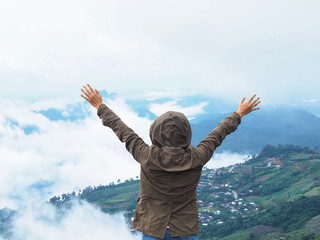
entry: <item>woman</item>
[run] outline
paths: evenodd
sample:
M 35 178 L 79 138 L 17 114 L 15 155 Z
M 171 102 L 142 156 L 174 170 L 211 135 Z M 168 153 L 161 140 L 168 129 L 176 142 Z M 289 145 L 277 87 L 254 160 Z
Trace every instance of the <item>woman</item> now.
M 121 142 L 125 142 L 127 149 L 141 166 L 140 170 L 141 188 L 140 195 L 136 209 L 132 227 L 143 233 L 143 240 L 182 239 L 197 240 L 197 234 L 199 230 L 199 224 L 196 189 L 201 175 L 201 171 L 203 167 L 211 158 L 215 149 L 219 146 L 227 135 L 235 131 L 240 123 L 242 117 L 255 110 L 260 109 L 256 107 L 260 102 L 255 94 L 248 102 L 245 102 L 245 96 L 240 103 L 237 112 L 233 112 L 226 118 L 195 147 L 191 145 L 191 137 L 192 133 L 189 121 L 182 113 L 171 111 L 165 113 L 160 116 L 152 123 L 150 129 L 151 147 L 147 144 L 131 129 L 110 109 L 102 102 L 102 97 L 98 91 L 88 84 L 81 89 L 84 95 L 80 95 L 97 109 L 97 114 L 102 120 L 103 125 L 110 127 L 118 137 Z

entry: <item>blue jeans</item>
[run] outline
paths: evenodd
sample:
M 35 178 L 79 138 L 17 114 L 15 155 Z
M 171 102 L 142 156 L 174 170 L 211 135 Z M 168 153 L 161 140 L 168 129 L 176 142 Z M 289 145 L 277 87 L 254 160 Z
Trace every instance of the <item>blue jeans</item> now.
M 178 237 L 170 237 L 170 229 L 167 229 L 165 236 L 165 238 L 163 239 L 157 238 L 144 234 L 143 235 L 142 240 L 198 240 L 198 239 L 197 235 L 186 236 Z

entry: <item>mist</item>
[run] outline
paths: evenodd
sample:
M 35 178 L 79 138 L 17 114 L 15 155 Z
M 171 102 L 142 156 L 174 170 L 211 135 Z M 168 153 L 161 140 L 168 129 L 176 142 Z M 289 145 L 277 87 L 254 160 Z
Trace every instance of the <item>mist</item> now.
M 226 167 L 237 164 L 242 163 L 244 163 L 250 156 L 246 155 L 248 154 L 235 153 L 227 152 L 224 152 L 220 153 L 216 153 L 214 154 L 212 159 L 205 165 L 208 168 L 219 168 Z
M 31 102 L 4 100 L 0 100 L 0 144 L 1 163 L 0 176 L 1 185 L 0 194 L 0 208 L 6 207 L 19 210 L 13 221 L 12 239 L 40 240 L 73 239 L 85 240 L 90 239 L 140 239 L 140 235 L 132 235 L 129 226 L 126 222 L 123 213 L 111 215 L 102 212 L 99 208 L 95 207 L 84 201 L 73 201 L 70 208 L 59 209 L 47 202 L 52 197 L 81 190 L 89 186 L 107 185 L 113 182 L 123 181 L 131 178 L 135 179 L 139 176 L 140 166 L 127 151 L 124 146 L 110 129 L 103 126 L 94 109 L 88 104 L 78 100 L 59 98 L 54 101 L 41 101 Z M 149 127 L 152 121 L 147 118 L 141 117 L 128 106 L 124 99 L 117 97 L 113 99 L 104 99 L 105 103 L 112 109 L 149 144 Z M 243 162 L 246 156 L 241 154 L 227 153 L 215 154 L 205 167 L 216 168 Z M 157 114 L 161 114 L 168 107 L 173 110 L 186 112 L 187 117 L 191 118 L 195 115 L 203 112 L 204 104 L 182 107 L 173 102 L 166 105 L 150 106 L 150 110 Z M 44 116 L 40 112 L 52 108 L 58 109 L 67 118 L 63 120 L 53 120 Z M 74 120 L 70 120 L 75 108 L 84 116 Z
M 319 81 L 318 80 L 320 23 L 318 11 L 320 4 L 317 0 L 303 1 L 234 1 L 173 1 L 164 0 L 160 2 L 140 1 L 87 1 L 81 0 L 74 2 L 57 0 L 53 2 L 36 0 L 24 1 L 4 1 L 0 10 L 0 22 L 3 23 L 0 33 L 0 62 L 1 96 L 13 99 L 53 99 L 57 96 L 78 96 L 79 86 L 89 81 L 99 89 L 106 88 L 123 96 L 153 96 L 163 94 L 167 96 L 181 96 L 189 94 L 204 94 L 239 99 L 246 95 L 257 93 L 268 103 L 295 103 L 303 99 L 310 100 L 318 98 Z
M 7 101 L 0 101 L 1 114 L 0 112 L 0 138 L 1 146 L 0 150 L 1 158 L 0 180 L 2 184 L 0 191 L 0 207 L 18 208 L 27 199 L 47 200 L 54 195 L 60 195 L 66 192 L 77 191 L 91 185 L 95 186 L 108 184 L 119 179 L 123 180 L 134 178 L 139 175 L 139 165 L 126 150 L 124 146 L 118 139 L 111 130 L 103 126 L 94 109 L 86 104 L 82 104 L 88 113 L 84 118 L 74 121 L 64 120 L 53 121 L 34 111 L 34 104 L 19 102 Z M 150 120 L 138 117 L 120 98 L 114 101 L 107 100 L 109 106 L 113 109 L 148 143 L 148 128 L 144 127 L 150 125 Z M 73 108 L 66 104 L 65 106 L 61 106 L 61 110 L 67 114 Z M 34 126 L 34 131 L 26 133 L 24 129 Z M 35 103 L 36 109 L 40 109 L 41 103 Z
M 112 182 L 124 181 L 130 178 L 136 179 L 139 175 L 140 166 L 127 151 L 124 146 L 110 129 L 103 126 L 96 114 L 96 110 L 87 104 L 83 102 L 58 98 L 56 101 L 36 102 L 31 103 L 6 100 L 0 101 L 0 106 L 2 110 L 0 114 L 0 136 L 1 146 L 0 150 L 1 158 L 0 180 L 3 184 L 0 190 L 0 207 L 7 207 L 15 209 L 25 205 L 30 200 L 43 202 L 55 195 L 60 195 L 64 193 L 76 192 L 89 186 L 107 185 Z M 105 101 L 122 119 L 144 139 L 146 143 L 150 144 L 149 129 L 151 122 L 148 118 L 140 117 L 129 107 L 123 99 L 118 97 L 114 99 L 105 99 Z M 210 168 L 216 168 L 242 162 L 246 155 L 228 153 L 214 154 L 214 158 L 206 165 Z M 83 111 L 84 116 L 74 121 L 66 120 L 51 120 L 38 112 L 53 107 L 62 111 L 65 116 L 73 115 L 75 106 L 78 106 L 78 111 Z M 202 111 L 205 104 L 183 107 L 170 103 L 170 109 L 185 112 L 189 118 Z M 156 113 L 161 114 L 160 109 L 165 110 L 163 106 L 155 111 L 154 105 L 149 108 Z
M 108 239 L 131 240 L 136 240 L 141 239 L 141 233 L 132 234 L 128 225 L 125 220 L 123 214 L 110 215 L 102 212 L 97 208 L 83 201 L 74 201 L 70 208 L 65 208 L 59 209 L 47 203 L 29 205 L 23 209 L 20 210 L 13 223 L 13 239 L 36 240 L 55 240 L 59 239 L 64 240 L 76 239 L 83 240 L 99 240 Z

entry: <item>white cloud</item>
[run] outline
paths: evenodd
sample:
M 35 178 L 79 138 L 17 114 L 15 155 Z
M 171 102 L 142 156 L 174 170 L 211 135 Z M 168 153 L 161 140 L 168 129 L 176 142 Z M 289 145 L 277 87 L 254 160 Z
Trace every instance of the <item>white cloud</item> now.
M 179 106 L 178 101 L 179 100 L 172 100 L 174 101 L 169 101 L 161 104 L 153 103 L 155 104 L 150 104 L 149 109 L 151 112 L 158 116 L 168 111 L 175 111 L 182 112 L 190 119 L 196 115 L 199 114 L 204 113 L 206 112 L 202 109 L 209 103 L 205 102 L 202 102 L 196 105 L 189 106 L 185 107 Z
M 173 92 L 170 91 L 170 89 L 167 89 L 167 91 L 147 91 L 138 95 L 135 95 L 131 97 L 134 99 L 139 99 L 151 101 L 156 100 L 161 98 L 165 98 L 169 97 L 173 98 L 179 96 L 181 96 L 181 92 L 179 93 L 178 91 L 173 93 Z
M 111 130 L 103 126 L 94 109 L 90 107 L 91 114 L 82 120 L 72 121 L 51 121 L 40 114 L 34 112 L 32 108 L 43 104 L 33 104 L 15 103 L 6 100 L 0 102 L 1 109 L 0 118 L 0 138 L 1 146 L 0 150 L 1 158 L 0 181 L 5 183 L 0 190 L 0 207 L 5 206 L 15 208 L 23 204 L 25 200 L 30 198 L 44 201 L 56 194 L 56 195 L 84 188 L 90 185 L 108 184 L 112 181 L 128 179 L 139 175 L 139 164 L 134 160 Z M 120 98 L 114 101 L 109 101 L 108 105 L 132 128 L 148 143 L 148 135 L 150 120 L 138 117 Z M 40 130 L 26 136 L 22 128 L 26 125 L 36 125 Z M 16 122 L 15 126 L 11 124 L 8 118 Z M 45 185 L 38 190 L 37 184 Z
M 75 121 L 51 121 L 39 113 L 34 112 L 34 107 L 38 110 L 46 109 L 47 105 L 59 107 L 61 111 L 69 112 L 70 105 L 65 104 L 59 98 L 56 102 L 36 102 L 32 103 L 21 101 L 0 100 L 1 111 L 0 116 L 0 166 L 0 182 L 4 183 L 0 190 L 0 207 L 19 208 L 28 200 L 42 202 L 47 200 L 53 196 L 79 190 L 89 186 L 106 185 L 113 181 L 115 182 L 119 179 L 124 180 L 135 177 L 139 175 L 140 166 L 126 150 L 124 145 L 118 139 L 110 129 L 103 126 L 100 120 L 96 115 L 96 110 L 87 104 L 81 105 L 90 112 L 85 118 Z M 107 99 L 108 106 L 112 109 L 150 145 L 149 128 L 151 120 L 138 117 L 120 97 L 113 100 Z M 171 110 L 182 111 L 189 117 L 203 112 L 203 108 L 206 103 L 202 103 L 189 107 L 182 107 L 176 101 L 158 105 L 152 105 L 151 110 L 158 115 L 165 111 Z M 243 156 L 238 154 L 215 154 L 213 159 L 206 165 L 211 168 L 225 166 L 243 161 Z M 33 125 L 37 126 L 38 130 L 28 135 L 24 133 L 23 126 Z M 67 100 L 66 103 L 72 103 L 72 100 Z M 80 103 L 75 102 L 76 106 Z
M 141 239 L 141 234 L 132 235 L 128 226 L 122 214 L 112 215 L 106 214 L 85 202 L 74 202 L 70 209 L 65 209 L 63 214 L 59 213 L 59 210 L 53 206 L 48 204 L 29 205 L 27 208 L 19 210 L 19 214 L 13 225 L 13 239 L 38 240 L 46 239 L 47 240 L 55 240 L 59 239 L 64 240 L 76 239 L 81 240 L 89 240 L 93 239 L 97 240 L 108 239 L 131 240 L 136 240 Z
M 39 240 L 74 239 L 85 240 L 102 239 L 136 240 L 141 239 L 141 234 L 132 235 L 123 215 L 107 215 L 86 202 L 74 202 L 71 208 L 61 214 L 58 209 L 46 202 L 54 195 L 59 195 L 82 189 L 90 185 L 94 186 L 107 184 L 118 179 L 128 179 L 139 175 L 139 164 L 135 162 L 131 156 L 110 129 L 104 127 L 96 115 L 95 109 L 88 105 L 82 104 L 82 107 L 90 112 L 85 118 L 75 121 L 51 121 L 42 115 L 34 111 L 46 110 L 51 106 L 69 114 L 73 104 L 78 106 L 79 102 L 69 99 L 58 98 L 57 101 L 32 102 L 22 101 L 0 100 L 1 111 L 0 116 L 0 156 L 0 182 L 4 183 L 0 189 L 0 207 L 19 208 L 19 213 L 13 223 L 13 239 Z M 106 103 L 112 109 L 150 145 L 148 133 L 151 121 L 145 118 L 138 117 L 120 97 L 113 100 L 107 99 Z M 182 107 L 175 101 L 163 104 L 150 106 L 155 113 L 165 110 L 183 111 L 189 117 L 203 112 L 205 102 L 189 107 Z M 226 166 L 244 161 L 244 155 L 224 153 L 225 154 L 215 154 L 213 159 L 206 166 L 212 168 Z M 22 128 L 28 125 L 35 125 L 40 129 L 28 135 L 25 134 Z
M 244 163 L 247 159 L 248 161 L 248 155 L 236 153 L 224 152 L 222 153 L 214 153 L 213 157 L 206 165 L 206 167 L 211 168 L 215 168 L 228 167 L 228 166 L 240 163 Z
M 68 110 L 67 107 L 67 105 L 74 105 L 78 103 L 79 101 L 79 99 L 72 99 L 69 97 L 57 97 L 56 99 L 48 100 L 44 100 L 31 103 L 31 104 L 30 108 L 36 111 L 47 110 L 50 108 L 54 108 L 60 110 Z
M 151 91 L 187 94 L 207 94 L 237 99 L 255 92 L 262 96 L 265 102 L 275 102 L 279 100 L 287 102 L 298 101 L 296 96 L 317 98 L 319 85 L 318 77 L 320 24 L 318 11 L 319 1 L 272 1 L 264 2 L 247 0 L 243 1 L 182 1 L 171 1 L 165 0 L 160 3 L 146 0 L 140 1 L 125 0 L 120 2 L 115 0 L 67 1 L 14 0 L 3 2 L 0 11 L 0 61 L 1 95 L 10 98 L 46 99 L 58 96 L 78 96 L 78 89 L 84 83 L 90 80 L 99 89 L 106 88 L 123 96 L 141 95 L 141 92 Z
M 303 99 L 302 102 L 305 103 L 316 103 L 320 102 L 320 99 Z

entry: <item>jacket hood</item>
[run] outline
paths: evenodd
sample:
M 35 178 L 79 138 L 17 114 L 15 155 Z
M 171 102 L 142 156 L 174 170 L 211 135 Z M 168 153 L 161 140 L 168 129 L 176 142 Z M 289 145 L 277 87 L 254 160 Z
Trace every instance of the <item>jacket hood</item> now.
M 152 144 L 156 145 L 160 147 L 172 147 L 177 148 L 181 147 L 183 148 L 188 146 L 191 142 L 192 133 L 189 121 L 188 120 L 185 115 L 179 112 L 172 111 L 168 111 L 155 119 L 150 128 L 150 137 Z

